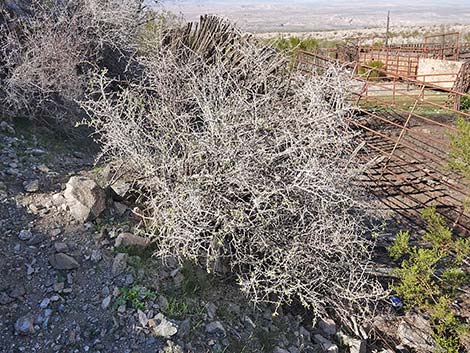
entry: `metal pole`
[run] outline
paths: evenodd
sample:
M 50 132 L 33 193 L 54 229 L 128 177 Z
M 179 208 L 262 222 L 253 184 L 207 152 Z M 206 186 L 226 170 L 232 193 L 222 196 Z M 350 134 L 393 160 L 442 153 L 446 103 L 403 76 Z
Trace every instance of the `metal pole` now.
M 386 36 L 385 41 L 385 46 L 388 47 L 389 37 L 390 21 L 390 11 L 388 11 L 387 18 Z

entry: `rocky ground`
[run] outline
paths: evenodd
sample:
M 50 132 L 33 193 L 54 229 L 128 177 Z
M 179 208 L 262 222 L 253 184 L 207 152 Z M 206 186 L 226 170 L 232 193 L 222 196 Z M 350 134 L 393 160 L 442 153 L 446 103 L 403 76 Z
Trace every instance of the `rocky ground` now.
M 110 183 L 109 169 L 94 163 L 99 149 L 87 138 L 61 138 L 53 133 L 33 130 L 29 125 L 2 121 L 0 128 L 0 353 L 27 352 L 174 352 L 262 352 L 287 353 L 340 352 L 363 353 L 367 351 L 389 353 L 393 350 L 372 349 L 374 341 L 396 342 L 389 347 L 401 344 L 410 347 L 433 346 L 429 325 L 418 316 L 408 315 L 402 319 L 383 317 L 376 319 L 374 335 L 359 329 L 353 337 L 344 334 L 332 320 L 324 319 L 314 328 L 307 312 L 292 307 L 275 315 L 269 306 L 254 308 L 231 282 L 227 283 L 190 264 L 180 265 L 172 261 L 163 262 L 151 256 L 153 244 L 141 234 L 140 220 L 133 211 L 134 205 L 125 200 L 126 184 Z M 396 332 L 402 341 L 396 339 Z
M 332 342 L 337 330 L 334 322 L 322 322 L 322 329 L 314 330 L 304 315 L 282 314 L 275 317 L 269 307 L 255 308 L 232 286 L 210 276 L 193 266 L 163 263 L 151 257 L 151 245 L 138 232 L 138 220 L 123 200 L 117 201 L 120 189 L 110 197 L 110 190 L 105 191 L 92 180 L 102 181 L 107 169 L 94 166 L 97 149 L 88 139 L 61 139 L 52 134 L 36 131 L 3 121 L 0 126 L 0 312 L 0 352 L 269 352 L 284 353 L 338 351 L 338 345 Z

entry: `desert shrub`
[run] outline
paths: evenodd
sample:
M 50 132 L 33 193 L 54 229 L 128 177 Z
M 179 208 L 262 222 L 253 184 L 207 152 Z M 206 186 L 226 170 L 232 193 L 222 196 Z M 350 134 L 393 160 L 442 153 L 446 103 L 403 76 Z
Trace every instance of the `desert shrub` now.
M 201 46 L 192 41 L 199 33 L 177 38 L 170 43 L 163 35 L 162 44 L 139 62 L 144 68 L 141 77 L 113 92 L 108 87 L 117 85 L 103 73 L 95 78 L 95 89 L 83 104 L 90 117 L 89 123 L 96 131 L 105 155 L 120 166 L 122 174 L 139 186 L 144 209 L 143 216 L 158 245 L 157 256 L 191 260 L 203 265 L 207 270 L 223 273 L 225 268 L 236 274 L 240 287 L 256 302 L 268 302 L 280 305 L 298 299 L 317 314 L 332 310 L 341 316 L 366 313 L 383 293 L 381 286 L 368 273 L 372 243 L 362 236 L 365 211 L 361 191 L 354 182 L 364 167 L 356 159 L 354 135 L 346 123 L 352 116 L 346 95 L 348 76 L 333 66 L 324 76 L 311 79 L 286 70 L 285 59 L 270 48 L 244 38 L 232 27 L 221 21 L 215 28 L 221 32 L 210 33 L 211 44 L 202 39 Z M 204 43 L 204 47 L 203 56 L 198 50 Z
M 452 304 L 458 294 L 458 289 L 470 279 L 469 273 L 465 269 L 470 253 L 470 239 L 463 239 L 454 236 L 451 229 L 447 227 L 444 219 L 433 207 L 424 210 L 422 215 L 427 225 L 427 231 L 419 240 L 417 246 L 409 246 L 409 232 L 400 232 L 395 241 L 389 249 L 389 254 L 395 261 L 400 260 L 400 268 L 395 271 L 399 281 L 392 287 L 402 299 L 408 309 L 418 309 L 429 315 L 431 324 L 434 331 L 434 337 L 441 350 L 450 353 L 458 353 L 461 342 L 470 336 L 470 327 L 460 320 L 452 308 Z
M 74 102 L 82 97 L 87 85 L 88 73 L 95 67 L 104 67 L 118 75 L 124 74 L 136 42 L 136 37 L 143 13 L 142 0 L 81 0 L 77 1 L 73 0 L 31 0 L 24 16 L 16 17 L 4 10 L 0 15 L 7 23 L 3 25 L 0 37 L 0 101 L 5 114 L 20 115 L 61 125 L 71 126 L 80 114 L 79 106 Z

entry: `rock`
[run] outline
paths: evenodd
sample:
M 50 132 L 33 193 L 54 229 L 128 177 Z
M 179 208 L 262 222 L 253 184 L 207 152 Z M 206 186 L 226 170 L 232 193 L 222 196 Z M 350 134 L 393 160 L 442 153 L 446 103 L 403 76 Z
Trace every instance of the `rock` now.
M 109 295 L 108 296 L 104 298 L 101 304 L 101 308 L 104 310 L 106 310 L 109 306 L 111 302 L 112 297 L 113 296 Z
M 163 315 L 164 314 L 159 313 L 154 319 L 148 320 L 148 324 L 151 328 L 153 332 L 156 336 L 167 338 L 171 337 L 177 333 L 177 329 L 176 325 L 166 319 Z
M 118 253 L 115 257 L 113 261 L 112 268 L 112 273 L 114 277 L 115 277 L 121 274 L 126 270 L 127 266 L 128 255 L 125 253 Z
M 397 334 L 400 339 L 402 344 L 419 352 L 435 352 L 436 343 L 432 337 L 432 329 L 429 322 L 419 315 L 412 313 L 408 313 L 402 320 L 398 327 Z
M 273 351 L 273 353 L 291 353 L 288 350 L 281 348 L 277 346 L 276 346 Z
M 126 246 L 145 248 L 149 243 L 149 239 L 135 235 L 131 233 L 122 233 L 116 238 L 115 243 L 115 247 L 124 246 L 128 247 Z
M 39 181 L 37 180 L 32 180 L 34 181 L 26 182 L 23 185 L 25 191 L 29 193 L 34 193 L 38 191 L 39 191 Z
M 331 319 L 327 318 L 325 319 L 321 319 L 318 324 L 323 333 L 324 333 L 331 336 L 336 334 L 337 329 L 336 327 L 336 323 Z
M 178 335 L 180 338 L 184 338 L 188 337 L 191 331 L 191 326 L 190 319 L 186 319 L 180 323 L 178 331 Z
M 334 344 L 330 341 L 319 334 L 315 334 L 317 335 L 314 335 L 314 341 L 319 344 L 320 344 L 321 347 L 323 352 L 328 353 L 338 353 L 338 346 Z
M 84 222 L 96 219 L 106 209 L 106 195 L 103 189 L 93 180 L 82 176 L 75 176 L 70 178 L 70 179 L 66 185 L 64 196 L 67 204 L 73 217 L 78 221 Z
M 112 186 L 111 184 L 111 190 L 112 198 L 117 201 L 121 201 L 124 200 L 130 191 L 131 187 L 131 184 L 121 180 L 117 180 Z
M 15 299 L 8 296 L 5 292 L 1 292 L 0 295 L 0 305 L 6 305 L 12 303 Z
M 53 237 L 56 237 L 61 234 L 61 229 L 59 228 L 55 228 L 57 229 L 53 229 L 51 232 L 51 236 Z
M 50 299 L 48 298 L 44 298 L 41 302 L 39 306 L 42 309 L 48 308 L 47 307 L 50 303 Z
M 205 330 L 207 333 L 212 334 L 223 334 L 225 337 L 226 333 L 225 329 L 224 327 L 220 321 L 214 321 L 206 325 Z
M 349 352 L 352 353 L 366 353 L 367 349 L 366 342 L 366 340 L 362 340 L 354 338 L 351 337 L 346 335 L 339 331 L 338 336 L 340 343 L 344 346 L 349 347 Z
M 308 342 L 309 341 L 311 340 L 311 336 L 309 331 L 303 326 L 300 326 L 299 331 L 299 335 L 304 338 L 304 340 Z
M 32 239 L 33 236 L 31 231 L 23 229 L 23 231 L 22 229 L 18 235 L 18 238 L 23 241 L 27 241 Z
M 216 314 L 217 308 L 217 307 L 214 303 L 210 302 L 212 303 L 208 303 L 206 307 L 207 307 L 207 310 L 208 316 L 210 319 L 214 319 Z
M 55 242 L 54 245 L 55 251 L 59 253 L 63 253 L 68 251 L 68 245 L 66 243 L 60 242 Z
M 134 278 L 132 274 L 130 273 L 125 276 L 125 285 L 128 286 L 132 285 L 134 282 Z
M 115 201 L 114 204 L 114 208 L 117 214 L 120 216 L 124 215 L 124 214 L 128 209 L 128 207 L 124 204 L 120 202 Z
M 34 334 L 35 331 L 34 326 L 34 318 L 32 315 L 28 314 L 24 316 L 19 318 L 15 323 L 15 332 L 21 335 L 29 335 Z
M 9 291 L 9 296 L 16 299 L 23 297 L 26 293 L 26 290 L 24 286 L 22 285 L 18 285 L 11 289 L 10 293 Z
M 38 156 L 46 154 L 46 151 L 43 150 L 38 148 L 33 148 L 28 150 L 29 153 L 35 156 Z
M 301 351 L 295 346 L 290 346 L 288 349 L 289 353 L 301 353 Z
M 95 263 L 99 262 L 102 258 L 102 255 L 100 250 L 93 250 L 91 256 L 90 255 L 90 260 Z
M 139 310 L 137 311 L 138 315 L 139 322 L 141 325 L 141 326 L 145 328 L 146 327 L 148 323 L 148 319 L 146 315 L 143 311 Z
M 15 129 L 9 124 L 5 121 L 1 121 L 3 122 L 0 122 L 0 131 L 9 133 L 10 134 L 14 135 L 15 133 Z
M 49 173 L 50 171 L 50 169 L 44 164 L 42 164 L 38 166 L 37 169 L 38 170 L 43 173 Z
M 63 253 L 58 253 L 51 255 L 49 258 L 49 262 L 55 269 L 60 270 L 70 270 L 78 268 L 79 266 L 78 262 L 72 257 Z

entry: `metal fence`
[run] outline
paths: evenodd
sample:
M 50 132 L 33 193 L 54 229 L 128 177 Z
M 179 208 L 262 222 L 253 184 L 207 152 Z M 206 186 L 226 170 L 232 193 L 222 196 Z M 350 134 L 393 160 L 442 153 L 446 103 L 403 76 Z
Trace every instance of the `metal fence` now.
M 449 168 L 449 153 L 457 148 L 452 145 L 450 135 L 457 133 L 455 121 L 459 117 L 470 121 L 470 114 L 460 110 L 460 102 L 466 97 L 464 93 L 440 85 L 440 81 L 445 81 L 443 74 L 409 78 L 377 68 L 367 67 L 357 62 L 342 63 L 351 73 L 354 82 L 351 91 L 351 98 L 357 106 L 358 114 L 351 122 L 352 127 L 361 131 L 360 137 L 366 145 L 362 157 L 365 161 L 378 160 L 364 181 L 370 187 L 387 209 L 391 210 L 412 222 L 416 222 L 422 209 L 431 206 L 436 206 L 438 210 L 457 231 L 470 232 L 470 214 L 464 207 L 464 202 L 470 195 L 470 186 L 463 177 Z M 338 62 L 328 57 L 312 53 L 299 52 L 297 58 L 297 68 L 307 74 L 314 75 L 321 74 L 330 65 Z

